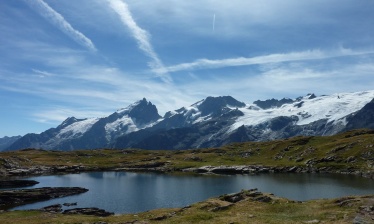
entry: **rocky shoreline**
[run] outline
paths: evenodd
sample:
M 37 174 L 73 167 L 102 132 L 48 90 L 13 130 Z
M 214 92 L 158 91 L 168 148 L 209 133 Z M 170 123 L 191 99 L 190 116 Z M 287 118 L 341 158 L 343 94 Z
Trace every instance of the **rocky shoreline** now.
M 188 168 L 180 169 L 173 169 L 167 166 L 149 167 L 150 166 L 125 167 L 113 169 L 115 171 L 145 172 L 158 172 L 163 173 L 182 172 L 186 173 L 207 174 L 222 174 L 226 175 L 245 174 L 274 173 L 324 173 L 345 174 L 356 175 L 361 176 L 367 178 L 374 179 L 374 171 L 362 171 L 351 168 L 343 169 L 334 169 L 331 167 L 320 167 L 288 166 L 273 166 L 251 165 L 247 165 L 227 166 L 223 165 L 221 166 L 205 166 Z
M 39 182 L 32 180 L 0 180 L 0 189 L 7 188 L 17 188 L 28 187 L 33 186 L 39 183 Z
M 320 167 L 322 168 L 310 167 L 293 166 L 285 167 L 275 167 L 255 165 L 242 165 L 240 166 L 204 166 L 197 168 L 189 168 L 181 170 L 184 172 L 205 173 L 210 174 L 208 173 L 217 174 L 246 174 L 269 173 L 328 173 L 349 174 L 362 176 L 364 177 L 374 179 L 374 172 L 366 172 L 358 171 L 353 169 L 339 170 L 335 170 L 330 167 Z
M 92 171 L 102 171 L 102 169 L 96 168 L 90 168 L 85 166 L 79 165 L 74 165 L 72 166 L 42 166 L 20 167 L 14 167 L 5 169 L 0 176 L 10 177 L 15 176 L 38 176 L 50 174 L 59 174 L 76 173 Z
M 328 166 L 324 167 L 306 166 L 274 166 L 252 165 L 237 165 L 229 166 L 225 165 L 217 166 L 206 166 L 187 168 L 179 169 L 171 167 L 168 163 L 153 163 L 151 164 L 143 164 L 135 166 L 115 167 L 105 169 L 96 167 L 89 167 L 81 165 L 65 166 L 34 166 L 27 168 L 16 168 L 3 170 L 2 176 L 6 177 L 23 176 L 37 176 L 46 175 L 65 174 L 86 172 L 109 171 L 119 171 L 142 172 L 152 172 L 169 173 L 178 172 L 204 174 L 247 174 L 270 173 L 323 173 L 346 174 L 361 176 L 367 178 L 374 179 L 374 171 L 362 171 L 349 167 L 342 169 L 337 169 Z M 1 187 L 1 181 L 0 183 L 0 189 Z
M 18 206 L 34 202 L 42 201 L 74 195 L 84 193 L 88 191 L 88 189 L 79 187 L 46 187 L 42 188 L 28 189 L 6 190 L 0 191 L 0 209 L 9 209 Z
M 63 210 L 62 207 L 65 206 L 75 206 L 78 204 L 76 203 L 64 203 L 63 205 L 59 204 L 56 204 L 44 207 L 35 211 L 39 211 L 51 213 L 59 213 L 69 215 L 90 215 L 102 217 L 106 217 L 112 215 L 114 215 L 114 213 L 101 209 L 95 207 L 83 208 L 79 208 L 67 209 Z
M 17 206 L 23 205 L 31 203 L 69 196 L 84 193 L 88 191 L 88 189 L 79 187 L 42 187 L 44 188 L 24 189 L 14 189 L 4 190 L 0 191 L 0 210 L 8 210 Z M 102 209 L 94 207 L 86 208 L 79 208 L 67 209 L 63 210 L 62 206 L 68 207 L 77 205 L 77 203 L 64 203 L 63 205 L 59 204 L 51 205 L 40 209 L 36 209 L 36 211 L 40 211 L 52 213 L 58 213 L 72 215 L 91 215 L 95 216 L 104 217 L 114 215 L 114 213 L 106 211 Z M 32 180 L 0 180 L 0 188 L 12 188 L 25 187 L 32 186 L 39 183 L 39 182 Z
M 234 175 L 238 174 L 242 175 L 264 173 L 329 173 L 352 174 L 358 175 L 369 178 L 373 178 L 373 173 L 369 172 L 363 172 L 348 168 L 344 170 L 340 169 L 338 170 L 331 167 L 323 167 L 281 166 L 275 167 L 258 165 L 220 166 L 207 166 L 179 169 L 172 168 L 169 163 L 151 163 L 147 163 L 134 166 L 115 168 L 101 169 L 83 166 L 33 166 L 29 168 L 15 169 L 7 169 L 7 173 L 8 177 L 15 176 L 23 176 L 59 174 L 75 173 L 95 171 L 120 171 L 143 172 L 159 172 L 166 173 L 175 172 L 192 173 L 204 175 L 208 174 L 219 175 Z M 34 189 L 26 189 L 6 190 L 0 191 L 0 209 L 6 210 L 13 207 L 29 203 L 57 198 L 86 192 L 89 189 L 79 188 L 38 188 Z M 246 201 L 251 201 L 271 203 L 275 200 L 273 194 L 264 194 L 254 189 L 236 193 L 223 195 L 214 200 L 220 201 L 217 205 L 211 205 L 207 206 L 209 212 L 220 212 L 228 210 L 236 204 Z M 60 215 L 85 215 L 101 217 L 113 217 L 114 213 L 95 207 L 89 208 L 75 208 L 63 210 L 61 204 L 57 204 L 35 210 L 48 213 L 52 213 Z M 370 202 L 359 208 L 354 218 L 354 223 L 359 223 L 363 220 L 374 220 L 374 209 Z M 347 198 L 336 199 L 336 202 L 340 207 L 351 206 L 357 201 L 365 199 Z M 170 213 L 173 215 L 162 215 L 154 217 L 148 220 L 159 221 L 167 221 L 167 219 L 175 217 L 175 213 Z M 76 203 L 68 203 L 64 206 L 76 206 Z M 373 201 L 372 196 L 364 200 Z

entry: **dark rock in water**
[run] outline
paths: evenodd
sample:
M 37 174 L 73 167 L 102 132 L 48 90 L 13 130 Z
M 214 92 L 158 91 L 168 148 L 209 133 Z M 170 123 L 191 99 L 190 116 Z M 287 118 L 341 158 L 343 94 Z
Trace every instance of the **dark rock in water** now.
M 62 212 L 62 205 L 60 204 L 55 204 L 53 205 L 52 205 L 44 207 L 41 209 L 40 210 L 45 212 L 49 212 L 58 213 Z
M 72 206 L 76 206 L 77 204 L 77 202 L 73 202 L 75 203 L 63 203 L 63 206 L 68 206 L 66 207 Z
M 84 193 L 88 191 L 88 189 L 77 187 L 53 187 L 55 188 L 47 187 L 42 188 L 29 189 L 13 190 L 8 190 L 0 191 L 0 209 L 8 209 L 13 207 L 30 203 L 34 202 L 43 201 L 55 198 L 59 198 L 63 197 L 77 194 Z
M 39 183 L 39 182 L 32 180 L 1 180 L 0 183 L 0 188 L 11 188 L 26 187 L 33 186 Z
M 89 208 L 77 208 L 66 210 L 61 214 L 69 214 L 73 215 L 78 214 L 87 215 L 91 215 L 104 217 L 112 215 L 114 215 L 114 213 L 108 212 L 102 209 L 97 208 L 93 207 Z

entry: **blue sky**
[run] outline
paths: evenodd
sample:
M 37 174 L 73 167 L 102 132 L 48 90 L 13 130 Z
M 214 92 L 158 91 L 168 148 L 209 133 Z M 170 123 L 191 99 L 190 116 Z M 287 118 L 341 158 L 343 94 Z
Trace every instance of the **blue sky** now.
M 294 97 L 313 92 L 317 95 L 369 90 L 374 88 L 374 0 L 318 0 L 310 1 L 288 0 L 233 0 L 229 1 L 207 0 L 192 1 L 172 0 L 93 0 L 66 1 L 54 0 L 0 0 L 0 102 L 1 108 L 0 125 L 0 137 L 42 132 L 61 123 L 66 118 L 72 116 L 79 118 L 106 116 L 115 111 L 145 97 L 157 106 L 161 115 L 167 111 L 190 105 L 208 96 L 230 95 L 239 100 L 249 103 L 259 99 Z

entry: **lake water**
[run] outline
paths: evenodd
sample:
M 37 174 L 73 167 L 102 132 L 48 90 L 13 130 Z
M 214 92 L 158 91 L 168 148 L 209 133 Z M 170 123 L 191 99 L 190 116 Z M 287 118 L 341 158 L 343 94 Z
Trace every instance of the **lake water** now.
M 145 211 L 158 208 L 183 207 L 193 203 L 224 194 L 238 192 L 243 189 L 259 188 L 258 191 L 274 193 L 275 195 L 295 200 L 305 200 L 321 198 L 332 198 L 350 195 L 374 194 L 374 180 L 350 175 L 324 174 L 270 174 L 248 175 L 212 176 L 198 175 L 180 175 L 149 173 L 111 172 L 94 172 L 88 173 L 62 175 L 44 176 L 29 178 L 41 183 L 30 188 L 49 187 L 83 187 L 90 190 L 83 194 L 45 201 L 18 207 L 13 210 L 36 209 L 50 205 L 78 202 L 77 206 L 63 208 L 65 209 L 77 207 L 98 207 L 116 213 L 132 213 Z

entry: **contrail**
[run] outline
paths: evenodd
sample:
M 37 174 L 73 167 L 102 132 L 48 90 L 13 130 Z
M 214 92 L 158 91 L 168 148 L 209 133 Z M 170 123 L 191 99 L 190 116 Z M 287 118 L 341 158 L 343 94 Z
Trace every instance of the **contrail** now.
M 262 56 L 258 56 L 249 58 L 244 57 L 232 58 L 220 59 L 216 60 L 204 59 L 199 59 L 192 62 L 179 64 L 171 66 L 165 68 L 169 73 L 181 71 L 208 69 L 213 69 L 227 67 L 245 66 L 252 65 L 256 65 L 272 63 L 279 63 L 297 61 L 317 60 L 347 56 L 351 56 L 360 55 L 370 54 L 374 53 L 374 51 L 352 51 L 348 50 L 342 51 L 336 51 L 328 52 L 317 50 L 307 50 L 309 51 L 294 52 L 275 54 L 271 54 Z
M 149 67 L 165 82 L 170 82 L 171 80 L 162 62 L 154 50 L 151 44 L 149 39 L 149 35 L 146 31 L 139 27 L 133 18 L 131 13 L 126 3 L 120 0 L 107 0 L 111 8 L 119 15 L 121 20 L 123 24 L 129 28 L 133 36 L 136 40 L 140 49 L 149 57 L 153 60 L 148 63 Z
M 214 13 L 213 18 L 213 31 L 215 31 L 215 23 L 216 15 Z
M 66 21 L 62 15 L 57 12 L 46 3 L 42 0 L 25 0 L 25 1 L 30 7 L 36 11 L 47 20 L 52 24 L 59 28 L 59 29 L 79 44 L 87 48 L 91 51 L 97 51 L 97 50 L 92 41 L 83 34 L 77 30 L 76 30 Z

